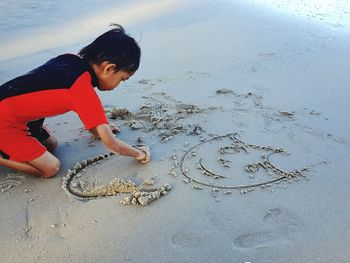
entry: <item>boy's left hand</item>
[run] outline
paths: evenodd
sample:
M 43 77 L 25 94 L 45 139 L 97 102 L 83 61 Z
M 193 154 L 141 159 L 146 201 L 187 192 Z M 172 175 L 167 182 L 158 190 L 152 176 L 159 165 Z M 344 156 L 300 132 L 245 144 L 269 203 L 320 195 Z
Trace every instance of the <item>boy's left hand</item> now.
M 150 155 L 150 150 L 148 146 L 144 144 L 140 144 L 133 147 L 138 148 L 136 149 L 140 150 L 145 153 L 145 157 L 143 159 L 139 160 L 137 160 L 143 164 L 145 164 L 149 162 L 150 161 L 151 153 Z

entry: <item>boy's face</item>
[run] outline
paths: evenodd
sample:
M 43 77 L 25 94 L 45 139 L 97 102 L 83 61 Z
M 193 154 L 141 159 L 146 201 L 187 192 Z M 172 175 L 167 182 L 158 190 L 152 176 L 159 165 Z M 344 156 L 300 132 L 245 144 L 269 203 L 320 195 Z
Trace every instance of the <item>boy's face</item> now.
M 121 81 L 125 81 L 131 77 L 134 73 L 135 72 L 128 72 L 123 70 L 117 71 L 115 71 L 117 65 L 113 64 L 106 64 L 97 70 L 95 70 L 99 85 L 98 84 L 98 89 L 102 91 L 107 91 L 112 90 L 117 87 L 120 83 Z

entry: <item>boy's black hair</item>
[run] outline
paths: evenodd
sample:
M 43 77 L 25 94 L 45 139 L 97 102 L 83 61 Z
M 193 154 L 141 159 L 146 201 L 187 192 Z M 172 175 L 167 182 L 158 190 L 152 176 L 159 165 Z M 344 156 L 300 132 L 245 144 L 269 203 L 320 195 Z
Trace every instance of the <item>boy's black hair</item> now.
M 136 41 L 133 38 L 126 34 L 124 29 L 121 25 L 113 24 L 114 28 L 106 32 L 94 40 L 92 43 L 80 50 L 78 54 L 85 60 L 91 63 L 99 64 L 105 61 L 110 62 L 117 65 L 117 71 L 124 70 L 130 72 L 135 72 L 139 68 L 141 52 L 140 48 Z

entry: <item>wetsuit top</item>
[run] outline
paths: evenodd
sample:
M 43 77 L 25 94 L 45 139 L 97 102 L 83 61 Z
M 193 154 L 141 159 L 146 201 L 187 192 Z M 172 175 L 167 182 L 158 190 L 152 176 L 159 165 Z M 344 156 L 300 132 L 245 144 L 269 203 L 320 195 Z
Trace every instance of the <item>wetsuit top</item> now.
M 97 84 L 96 77 L 90 65 L 83 60 L 78 56 L 71 54 L 64 54 L 50 60 L 48 62 L 25 75 L 16 78 L 0 86 L 0 120 L 5 123 L 0 124 L 0 130 L 7 122 L 18 127 L 25 128 L 28 122 L 42 118 L 62 114 L 69 111 L 73 111 L 78 114 L 86 129 L 91 129 L 101 124 L 108 123 L 100 100 L 94 89 Z
M 96 78 L 90 65 L 77 56 L 70 54 L 65 54 L 55 58 L 25 75 L 16 78 L 0 86 L 0 154 L 4 157 L 17 162 L 25 162 L 33 160 L 45 153 L 46 149 L 40 142 L 38 138 L 30 127 L 33 122 L 42 125 L 42 118 L 58 115 L 70 111 L 74 111 L 78 114 L 86 129 L 90 129 L 102 124 L 108 123 L 100 100 L 94 89 L 97 83 Z

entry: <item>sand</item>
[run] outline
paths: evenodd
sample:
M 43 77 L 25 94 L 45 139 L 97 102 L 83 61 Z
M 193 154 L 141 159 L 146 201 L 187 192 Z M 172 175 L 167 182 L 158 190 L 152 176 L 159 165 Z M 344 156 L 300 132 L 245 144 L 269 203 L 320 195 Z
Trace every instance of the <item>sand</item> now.
M 80 189 L 96 189 L 118 178 L 123 182 L 129 181 L 140 187 L 160 187 L 167 183 L 172 185 L 172 191 L 146 206 L 121 204 L 125 194 L 85 201 L 70 196 L 60 187 L 68 170 L 78 162 L 107 152 L 99 140 L 93 140 L 74 113 L 70 113 L 45 120 L 60 143 L 56 153 L 63 165 L 57 177 L 47 180 L 19 174 L 0 167 L 0 262 L 266 262 L 350 262 L 350 234 L 348 229 L 350 200 L 348 188 L 349 178 L 350 126 L 347 115 L 350 109 L 348 101 L 350 8 L 346 1 L 314 1 L 298 4 L 288 1 L 251 0 L 247 1 L 152 1 L 132 2 L 88 1 L 83 6 L 71 1 L 50 2 L 37 0 L 20 2 L 2 1 L 0 11 L 3 19 L 0 25 L 0 79 L 2 83 L 31 69 L 58 54 L 77 51 L 105 29 L 110 22 L 120 22 L 139 41 L 142 48 L 142 64 L 136 75 L 112 92 L 99 93 L 110 121 L 121 128 L 118 137 L 130 144 L 145 143 L 151 147 L 152 161 L 145 166 L 127 157 L 113 156 L 83 170 L 75 185 Z M 296 174 L 266 185 L 241 189 L 220 187 L 255 184 L 278 178 L 284 174 Z M 127 118 L 113 117 L 113 109 L 126 109 L 130 114 Z M 227 137 L 213 139 L 230 133 L 246 144 L 238 143 Z M 263 165 L 266 155 L 278 171 Z M 269 156 L 272 149 L 284 149 Z

